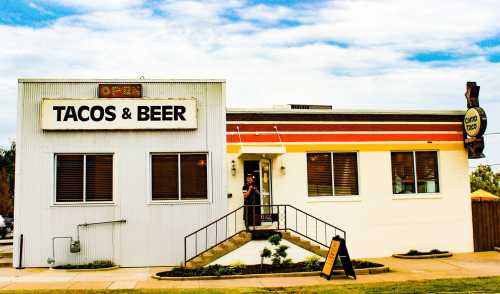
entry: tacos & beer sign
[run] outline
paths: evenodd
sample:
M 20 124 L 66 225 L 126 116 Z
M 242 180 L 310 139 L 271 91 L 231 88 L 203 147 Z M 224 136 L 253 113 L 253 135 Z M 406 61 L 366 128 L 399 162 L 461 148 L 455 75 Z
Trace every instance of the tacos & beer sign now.
M 43 99 L 41 107 L 42 113 L 41 121 L 43 130 L 131 130 L 144 129 L 149 130 L 172 129 L 197 129 L 197 112 L 196 99 L 190 98 L 188 99 Z

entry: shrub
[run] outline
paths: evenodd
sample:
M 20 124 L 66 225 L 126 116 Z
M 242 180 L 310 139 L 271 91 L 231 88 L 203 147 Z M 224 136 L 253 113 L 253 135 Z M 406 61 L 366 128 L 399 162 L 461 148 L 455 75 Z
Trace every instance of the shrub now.
M 114 263 L 112 261 L 108 260 L 98 260 L 85 264 L 70 264 L 62 265 L 54 267 L 56 269 L 96 269 L 113 267 Z
M 237 260 L 230 264 L 231 267 L 237 270 L 240 270 L 245 268 L 245 265 L 239 260 Z
M 274 234 L 268 238 L 268 240 L 273 246 L 274 244 L 274 252 L 272 253 L 272 257 L 271 259 L 273 266 L 283 266 L 288 265 L 291 263 L 291 259 L 285 263 L 284 262 L 287 256 L 287 249 L 289 249 L 289 246 L 285 245 L 280 245 L 282 238 L 280 234 Z
M 271 250 L 270 250 L 266 247 L 264 247 L 261 252 L 260 254 L 261 260 L 261 269 L 262 269 L 265 257 L 266 258 L 272 257 L 271 256 Z
M 221 266 L 215 270 L 215 274 L 216 276 L 227 275 L 235 275 L 236 273 L 235 269 L 229 266 L 230 267 L 225 267 Z
M 273 234 L 275 235 L 271 235 L 268 239 L 268 240 L 272 245 L 277 246 L 279 245 L 282 239 L 281 235 L 277 234 Z
M 406 254 L 406 255 L 410 255 L 410 256 L 414 255 L 418 255 L 419 253 L 419 251 L 414 249 L 409 250 Z
M 311 256 L 306 257 L 304 261 L 306 271 L 316 271 L 320 269 L 320 257 L 315 255 L 311 255 Z
M 292 263 L 292 259 L 290 258 L 287 258 L 283 259 L 283 260 L 281 264 L 283 266 L 288 266 Z

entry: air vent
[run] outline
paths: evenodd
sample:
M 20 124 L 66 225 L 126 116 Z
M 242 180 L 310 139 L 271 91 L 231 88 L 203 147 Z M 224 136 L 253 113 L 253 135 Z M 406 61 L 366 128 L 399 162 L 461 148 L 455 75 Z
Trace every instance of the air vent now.
M 330 105 L 315 105 L 297 104 L 289 104 L 290 108 L 293 110 L 332 110 L 332 106 Z

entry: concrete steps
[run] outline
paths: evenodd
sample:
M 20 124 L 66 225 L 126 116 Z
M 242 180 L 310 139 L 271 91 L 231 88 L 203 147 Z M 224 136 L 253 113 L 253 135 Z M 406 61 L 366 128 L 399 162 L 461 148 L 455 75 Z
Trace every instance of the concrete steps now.
M 283 238 L 293 244 L 320 256 L 325 257 L 326 257 L 328 253 L 328 249 L 322 247 L 316 243 L 313 242 L 303 238 L 288 231 L 285 231 L 281 232 Z
M 5 267 L 11 267 L 13 266 L 12 262 L 13 250 L 13 241 L 12 237 L 8 238 L 7 238 L 0 240 L 0 268 Z
M 223 256 L 231 252 L 252 240 L 252 235 L 248 232 L 242 232 L 238 234 L 220 244 L 209 250 L 201 254 L 195 258 L 187 262 L 185 266 L 189 268 L 193 268 L 202 267 Z
M 0 258 L 12 258 L 13 254 L 13 246 L 11 245 L 6 245 L 4 246 L 0 246 Z
M 12 258 L 8 258 L 2 257 L 4 258 L 0 258 L 0 268 L 11 267 L 12 267 L 12 262 L 13 262 Z

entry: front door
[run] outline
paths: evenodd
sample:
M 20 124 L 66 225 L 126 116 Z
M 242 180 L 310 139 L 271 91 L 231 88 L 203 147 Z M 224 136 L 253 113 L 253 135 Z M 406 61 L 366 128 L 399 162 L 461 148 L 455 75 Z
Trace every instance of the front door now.
M 255 186 L 258 187 L 260 194 L 260 205 L 272 205 L 272 199 L 271 172 L 271 161 L 268 159 L 262 159 L 260 160 L 248 160 L 244 161 L 244 178 L 243 180 L 245 183 L 247 174 L 251 174 L 254 176 Z M 264 206 L 261 211 L 262 215 L 262 222 L 270 221 L 271 214 L 271 208 Z

